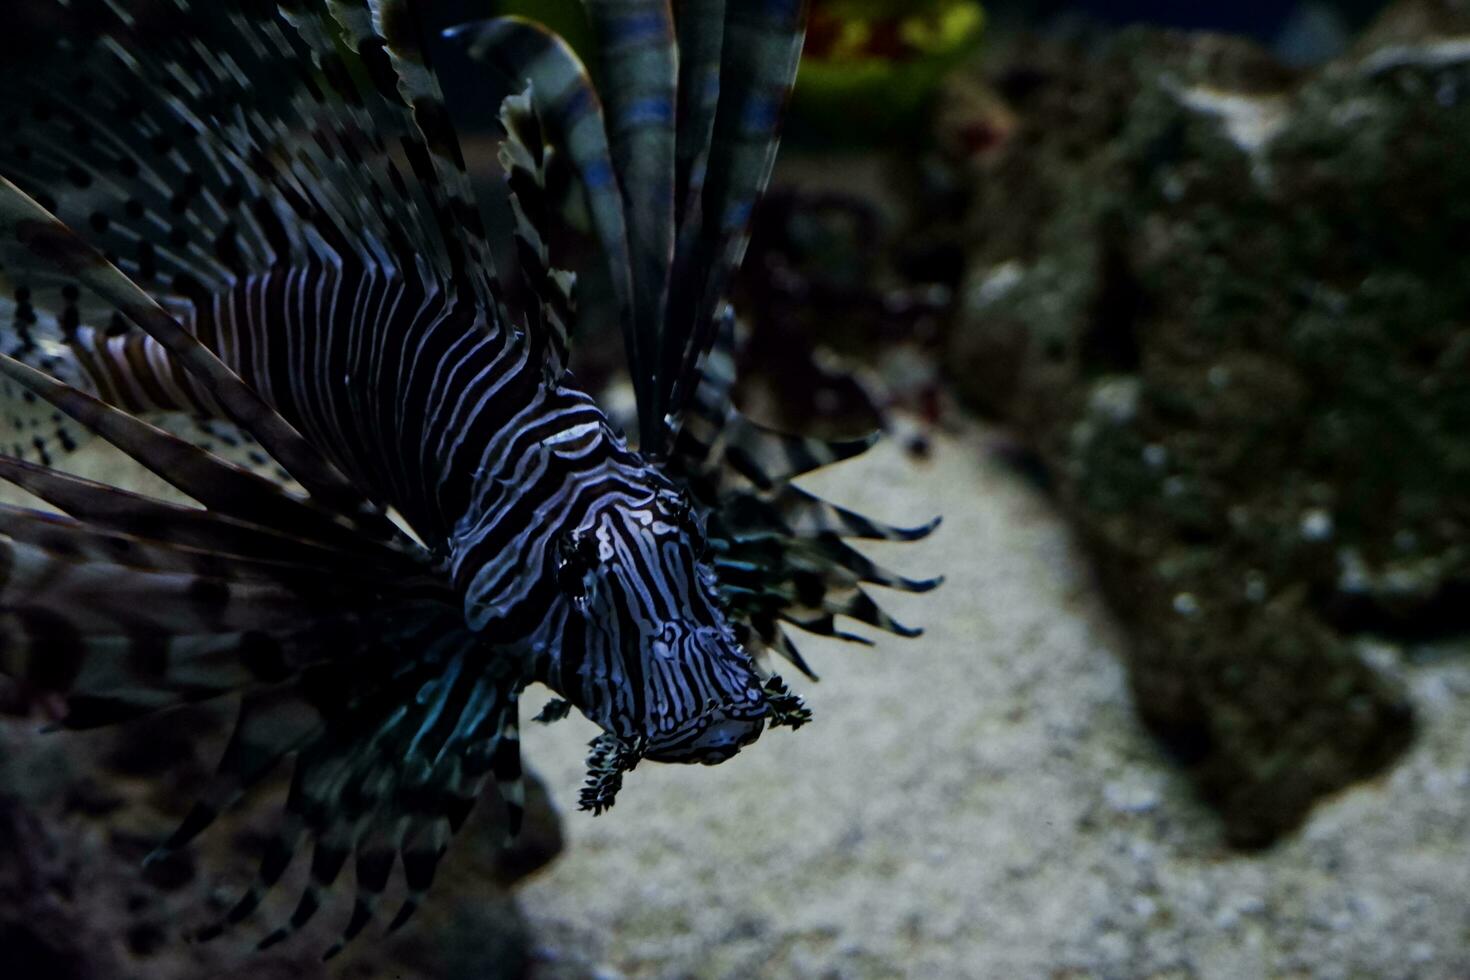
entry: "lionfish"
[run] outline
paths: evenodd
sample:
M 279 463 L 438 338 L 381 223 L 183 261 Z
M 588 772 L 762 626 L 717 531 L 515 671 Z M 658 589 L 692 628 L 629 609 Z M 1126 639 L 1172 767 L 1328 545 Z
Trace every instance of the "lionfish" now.
M 88 30 L 58 39 L 37 68 L 0 81 L 0 267 L 9 295 L 0 302 L 0 379 L 11 431 L 0 475 L 55 509 L 0 508 L 0 670 L 57 706 L 64 729 L 106 725 L 229 694 L 239 710 L 217 771 L 161 853 L 183 846 L 287 759 L 290 791 L 252 886 L 209 934 L 246 919 L 309 841 L 309 882 L 293 916 L 261 944 L 277 942 L 309 920 L 351 858 L 358 892 L 343 943 L 366 927 L 398 863 L 408 895 L 392 927 L 418 907 L 450 838 L 490 782 L 516 827 L 523 802 L 517 698 L 533 680 L 556 692 L 543 719 L 577 708 L 598 726 L 580 805 L 600 812 L 638 761 L 720 763 L 772 726 L 800 726 L 810 715 L 770 666 L 772 653 L 810 674 L 787 629 L 841 636 L 837 616 L 911 635 L 873 603 L 864 584 L 918 591 L 935 585 L 886 572 L 846 543 L 849 538 L 913 540 L 933 528 L 891 529 L 798 489 L 792 478 L 868 448 L 872 438 L 832 443 L 774 433 L 732 406 L 734 319 L 726 296 L 775 157 L 779 119 L 800 58 L 802 0 L 585 0 L 600 84 L 564 40 L 532 20 L 496 17 L 433 36 L 411 0 L 161 0 L 145 23 L 120 0 L 61 0 Z M 563 245 L 576 212 L 609 281 L 605 301 L 621 330 L 638 413 L 625 436 L 567 369 L 580 281 Z M 431 59 L 433 50 L 462 57 L 502 87 L 503 221 L 486 221 Z M 175 503 L 51 467 L 90 433 L 101 437 L 195 503 Z

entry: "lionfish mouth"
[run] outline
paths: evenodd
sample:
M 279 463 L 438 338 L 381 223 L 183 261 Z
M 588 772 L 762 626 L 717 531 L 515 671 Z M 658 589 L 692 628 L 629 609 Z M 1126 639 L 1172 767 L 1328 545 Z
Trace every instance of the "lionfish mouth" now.
M 791 692 L 779 676 L 771 674 L 761 686 L 759 699 L 735 705 L 710 704 L 694 723 L 676 735 L 650 739 L 643 735 L 628 740 L 607 731 L 590 743 L 591 750 L 587 760 L 588 774 L 580 795 L 579 808 L 598 814 L 612 806 L 621 787 L 623 774 L 631 771 L 645 758 L 655 762 L 697 763 L 715 765 L 727 760 L 760 737 L 766 725 L 796 729 L 811 720 L 811 713 L 799 696 Z
M 655 762 L 676 763 L 695 763 L 714 765 L 725 761 L 759 738 L 765 727 L 765 706 L 763 702 L 758 704 L 756 713 L 751 713 L 748 707 L 741 716 L 719 710 L 701 718 L 698 723 L 673 736 L 650 740 L 643 756 Z

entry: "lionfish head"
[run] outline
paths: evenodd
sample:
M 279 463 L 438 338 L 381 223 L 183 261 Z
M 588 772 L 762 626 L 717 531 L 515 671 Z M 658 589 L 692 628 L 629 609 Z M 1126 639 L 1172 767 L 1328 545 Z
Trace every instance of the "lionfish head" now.
M 769 710 L 761 679 L 728 623 L 718 597 L 714 569 L 703 560 L 705 541 L 700 519 L 680 492 L 660 486 L 645 499 L 619 503 L 598 511 L 559 541 L 554 558 L 558 587 L 571 607 L 552 686 L 613 737 L 638 746 L 640 755 L 657 761 L 720 763 L 760 736 Z

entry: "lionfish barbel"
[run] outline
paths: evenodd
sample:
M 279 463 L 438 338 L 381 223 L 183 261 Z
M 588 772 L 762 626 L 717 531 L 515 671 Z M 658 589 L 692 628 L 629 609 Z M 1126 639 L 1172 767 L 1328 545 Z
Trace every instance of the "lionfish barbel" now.
M 210 934 L 247 918 L 306 841 L 314 846 L 306 895 L 275 943 L 308 921 L 350 858 L 359 892 L 343 943 L 365 928 L 398 862 L 408 891 L 395 928 L 419 905 L 451 837 L 489 782 L 499 791 L 513 833 L 522 807 L 517 697 L 534 680 L 557 693 L 543 719 L 578 709 L 600 727 L 580 804 L 600 812 L 639 760 L 720 763 L 775 725 L 801 725 L 809 713 L 768 665 L 773 653 L 811 675 L 786 630 L 841 636 L 837 616 L 908 636 L 863 590 L 867 583 L 918 592 L 936 585 L 883 571 L 845 539 L 915 540 L 933 528 L 890 529 L 797 488 L 792 478 L 867 449 L 872 439 L 831 443 L 775 433 L 732 406 L 734 318 L 725 296 L 775 157 L 779 119 L 799 61 L 804 12 L 801 0 L 585 0 L 599 63 L 598 87 L 568 44 L 536 22 L 502 16 L 431 35 L 410 0 L 160 0 L 145 27 L 121 0 L 56 0 L 89 29 L 56 42 L 39 69 L 0 78 L 9 144 L 0 150 L 0 391 L 14 428 L 0 474 L 56 511 L 0 505 L 0 671 L 59 706 L 61 728 L 101 726 L 228 694 L 239 711 L 216 774 L 162 852 L 182 847 L 286 759 L 293 760 L 289 799 L 251 888 Z M 575 194 L 605 273 L 637 404 L 636 434 L 625 437 L 567 370 L 579 279 L 558 246 Z M 441 48 L 501 81 L 506 220 L 486 222 L 430 58 Z M 90 432 L 194 500 L 191 506 L 72 476 L 51 466 Z

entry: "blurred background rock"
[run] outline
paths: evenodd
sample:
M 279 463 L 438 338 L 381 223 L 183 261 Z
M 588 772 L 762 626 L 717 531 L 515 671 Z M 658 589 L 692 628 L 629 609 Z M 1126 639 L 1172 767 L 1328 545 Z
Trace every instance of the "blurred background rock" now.
M 965 69 L 949 72 L 932 96 L 928 142 L 897 146 L 879 137 L 852 171 L 850 209 L 869 209 L 868 225 L 846 235 L 853 258 L 827 270 L 833 224 L 830 168 L 789 155 L 782 166 L 807 193 L 772 202 L 785 231 L 757 238 L 751 269 L 757 318 L 773 318 L 772 284 L 793 281 L 823 298 L 770 332 L 818 337 L 831 350 L 884 352 L 869 364 L 904 374 L 875 385 L 893 402 L 935 410 L 931 378 L 909 366 L 926 351 L 965 406 L 1004 421 L 1022 443 L 1021 459 L 1055 496 L 1099 566 L 1101 586 L 1136 638 L 1127 656 L 1138 710 L 1219 809 L 1228 841 L 1261 847 L 1297 825 L 1317 799 L 1388 766 L 1413 736 L 1413 703 L 1355 649 L 1365 635 L 1404 641 L 1470 633 L 1465 421 L 1470 405 L 1464 236 L 1467 134 L 1465 14 L 1458 3 L 1405 2 L 1384 13 L 1360 36 L 1349 31 L 1375 11 L 1368 5 L 1232 5 L 1170 5 L 1166 25 L 1228 27 L 1303 50 L 1307 31 L 1341 57 L 1319 67 L 1300 67 L 1246 36 L 1125 24 L 1150 15 L 1150 4 L 1084 5 L 992 9 L 994 36 Z M 858 291 L 873 317 L 831 316 L 832 300 Z M 952 296 L 950 317 L 915 298 Z M 931 385 L 917 400 L 904 390 L 918 377 Z M 915 321 L 897 315 L 917 308 L 940 315 Z

